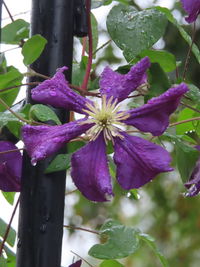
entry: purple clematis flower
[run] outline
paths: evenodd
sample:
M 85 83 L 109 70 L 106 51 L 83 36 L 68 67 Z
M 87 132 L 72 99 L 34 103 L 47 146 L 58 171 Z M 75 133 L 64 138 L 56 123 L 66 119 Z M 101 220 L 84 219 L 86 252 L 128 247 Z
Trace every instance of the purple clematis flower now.
M 200 13 L 200 0 L 181 0 L 182 2 L 183 7 L 188 14 L 188 17 L 185 18 L 188 23 L 192 23 L 192 22 L 196 21 L 197 18 Z
M 80 267 L 82 263 L 82 260 L 80 260 L 76 262 L 68 266 L 71 267 Z
M 21 175 L 22 161 L 22 157 L 20 151 L 16 151 L 11 153 L 0 154 L 0 189 L 6 192 L 19 192 L 20 190 Z M 17 149 L 17 148 L 13 143 L 6 141 L 0 141 L 0 152 Z
M 159 146 L 141 138 L 136 136 L 132 136 L 123 131 L 121 126 L 130 125 L 135 127 L 144 132 L 150 132 L 153 136 L 161 135 L 168 126 L 170 114 L 174 112 L 179 104 L 181 96 L 189 90 L 184 83 L 171 88 L 160 96 L 149 100 L 144 106 L 126 111 L 120 111 L 118 103 L 127 98 L 129 94 L 144 82 L 146 78 L 146 71 L 150 65 L 148 57 L 145 57 L 134 66 L 130 70 L 127 74 L 123 75 L 112 71 L 109 67 L 105 68 L 101 76 L 100 83 L 100 91 L 102 98 L 101 106 L 73 92 L 69 87 L 62 73 L 64 68 L 59 69 L 55 75 L 51 80 L 46 81 L 33 89 L 32 94 L 33 100 L 52 105 L 63 107 L 87 115 L 84 119 L 74 121 L 60 126 L 32 126 L 28 125 L 24 126 L 22 132 L 24 143 L 33 163 L 45 158 L 57 151 L 63 144 L 84 133 L 89 137 L 91 141 L 72 155 L 71 164 L 72 168 L 71 173 L 72 178 L 75 184 L 85 197 L 93 201 L 106 201 L 113 195 L 111 181 L 106 153 L 106 145 L 108 141 L 112 141 L 114 148 L 114 161 L 117 167 L 117 179 L 120 185 L 125 189 L 138 188 L 149 182 L 159 173 L 173 170 L 169 165 L 171 160 L 170 156 L 166 150 Z M 52 89 L 54 92 L 54 98 L 50 97 Z M 71 94 L 76 97 L 70 98 Z M 54 82 L 58 80 L 57 84 Z
M 186 185 L 185 186 L 188 190 L 188 191 L 185 195 L 188 197 L 192 197 L 197 195 L 198 193 L 199 195 L 200 189 L 200 156 L 196 163 L 196 165 L 194 169 L 188 182 L 184 184 Z M 200 151 L 200 146 L 196 146 L 196 149 Z

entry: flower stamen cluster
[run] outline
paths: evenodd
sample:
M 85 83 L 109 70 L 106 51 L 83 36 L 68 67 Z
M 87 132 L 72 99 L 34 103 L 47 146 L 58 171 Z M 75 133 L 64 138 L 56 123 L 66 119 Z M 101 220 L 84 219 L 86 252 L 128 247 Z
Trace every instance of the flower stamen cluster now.
M 89 115 L 89 117 L 86 121 L 82 122 L 81 123 L 81 124 L 90 123 L 94 123 L 95 125 L 89 129 L 86 133 L 89 137 L 90 140 L 92 141 L 96 140 L 100 133 L 103 132 L 104 139 L 106 143 L 111 140 L 113 144 L 114 142 L 113 137 L 117 137 L 117 136 L 122 139 L 125 138 L 120 133 L 121 129 L 116 126 L 124 126 L 126 125 L 120 121 L 127 119 L 130 115 L 122 111 L 119 111 L 120 107 L 118 106 L 117 105 L 118 101 L 116 98 L 113 102 L 113 96 L 112 96 L 108 99 L 107 100 L 106 95 L 103 95 L 102 98 L 101 109 L 96 101 L 93 105 L 89 103 L 85 104 L 88 109 L 83 109 L 84 112 Z

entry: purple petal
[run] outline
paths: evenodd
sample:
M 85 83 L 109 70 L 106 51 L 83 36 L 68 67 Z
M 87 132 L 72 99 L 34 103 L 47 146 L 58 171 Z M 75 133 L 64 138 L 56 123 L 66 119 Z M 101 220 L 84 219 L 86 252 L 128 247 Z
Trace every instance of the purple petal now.
M 98 138 L 94 141 L 89 142 L 88 144 L 80 149 L 72 155 L 72 161 L 71 159 L 72 167 L 71 175 L 75 184 L 84 196 L 90 200 L 95 201 L 102 202 L 108 200 L 108 196 L 112 196 L 114 194 L 112 193 L 111 178 L 109 172 L 107 160 L 106 155 L 106 147 L 104 139 L 101 133 Z
M 14 151 L 16 152 L 12 152 L 4 154 L 0 154 L 0 189 L 6 192 L 19 192 L 20 190 L 21 177 L 22 161 L 22 157 L 20 152 L 18 151 Z M 0 141 L 0 152 L 17 149 L 17 148 L 13 143 L 6 141 Z
M 188 182 L 184 184 L 186 185 L 185 186 L 188 190 L 186 194 L 185 195 L 189 197 L 192 197 L 197 195 L 200 191 L 200 157 L 196 163 L 196 165 Z M 197 150 L 199 150 L 200 152 L 200 146 L 196 146 Z
M 72 110 L 79 113 L 84 114 L 85 114 L 83 110 L 82 109 L 86 108 L 85 105 L 87 102 L 92 103 L 91 101 L 80 95 L 76 93 L 70 88 L 68 83 L 65 79 L 65 77 L 63 73 L 63 71 L 67 69 L 67 67 L 63 67 L 59 69 L 58 69 L 56 73 L 53 78 L 45 81 L 40 84 L 31 91 L 32 95 L 32 99 L 40 103 L 52 105 L 53 107 L 60 108 L 64 108 L 68 110 Z
M 80 124 L 85 120 L 83 119 L 75 121 L 66 124 L 55 126 L 33 126 L 27 125 L 23 126 L 22 131 L 22 137 L 27 151 L 29 155 L 32 159 L 32 164 L 36 164 L 37 161 L 45 158 L 51 155 L 57 151 L 66 143 L 80 135 L 89 129 L 93 124 Z
M 185 18 L 188 23 L 192 23 L 192 22 L 196 21 L 197 18 L 200 13 L 200 0 L 182 0 L 182 3 L 183 7 L 188 14 L 188 17 Z
M 105 68 L 101 75 L 100 84 L 100 88 L 101 95 L 107 95 L 107 99 L 113 96 L 115 100 L 117 98 L 119 102 L 127 98 L 127 96 L 139 86 L 145 82 L 146 76 L 146 71 L 150 66 L 150 62 L 148 57 L 145 57 L 130 69 L 130 70 L 127 74 L 123 75 L 113 71 L 108 67 Z
M 76 262 L 68 266 L 71 267 L 80 267 L 82 263 L 82 260 L 80 260 Z
M 127 123 L 125 124 L 131 125 L 135 127 L 144 132 L 149 132 L 156 136 L 161 135 L 165 131 L 169 124 L 169 116 L 175 111 L 178 106 L 180 102 L 181 97 L 188 91 L 188 87 L 183 83 L 175 87 L 171 88 L 167 91 L 158 97 L 153 98 L 144 105 L 138 108 L 132 109 L 127 112 L 131 116 L 123 122 Z
M 166 172 L 174 170 L 169 166 L 171 160 L 170 155 L 166 150 L 159 146 L 139 137 L 133 136 L 123 133 L 125 139 L 115 138 L 115 146 L 114 161 L 117 166 L 117 179 L 119 183 L 124 189 L 128 190 L 134 188 L 138 188 L 149 182 L 158 174 L 162 172 Z

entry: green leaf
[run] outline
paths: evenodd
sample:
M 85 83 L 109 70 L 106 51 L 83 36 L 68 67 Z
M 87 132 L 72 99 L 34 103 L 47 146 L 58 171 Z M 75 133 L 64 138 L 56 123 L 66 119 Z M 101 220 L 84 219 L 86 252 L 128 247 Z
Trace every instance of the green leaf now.
M 170 22 L 176 26 L 184 40 L 188 43 L 188 44 L 190 47 L 192 43 L 192 39 L 191 38 L 183 28 L 174 17 L 169 9 L 161 7 L 160 8 L 159 6 L 155 8 L 164 14 L 165 14 L 167 18 Z M 192 47 L 192 51 L 196 58 L 199 64 L 200 64 L 200 52 L 197 46 L 193 43 Z
M 1 191 L 4 197 L 8 202 L 9 204 L 13 205 L 14 202 L 15 192 L 7 192 Z
M 29 37 L 29 23 L 21 19 L 18 19 L 13 22 L 9 24 L 2 28 L 1 37 L 1 42 L 7 44 L 19 44 L 22 39 L 25 39 Z
M 157 247 L 155 243 L 154 237 L 153 239 L 151 236 L 150 236 L 146 234 L 142 233 L 140 233 L 139 236 L 141 239 L 142 240 L 146 242 L 153 250 L 155 254 L 159 259 L 162 264 L 162 266 L 167 267 L 169 267 L 168 261 L 167 260 Z
M 67 144 L 67 149 L 68 153 L 73 153 L 74 152 L 85 145 L 85 142 L 81 141 L 77 141 L 75 142 L 71 142 Z
M 107 25 L 108 31 L 112 39 L 120 49 L 121 48 L 123 51 L 126 59 L 129 61 L 133 60 L 134 58 L 144 50 L 149 48 L 163 36 L 167 23 L 166 16 L 155 8 L 152 8 L 141 11 L 138 12 L 134 7 L 121 4 L 117 5 L 119 6 L 114 6 L 111 10 L 107 18 Z
M 9 245 L 13 247 L 15 242 L 16 234 L 15 230 L 11 227 L 7 238 L 6 241 Z M 0 218 L 0 235 L 2 238 L 5 234 L 7 228 L 7 224 Z
M 60 154 L 56 156 L 55 159 L 53 159 L 45 171 L 45 173 L 50 173 L 58 171 L 66 170 L 71 167 L 70 166 L 71 154 Z
M 6 260 L 2 255 L 0 258 L 0 267 L 8 267 L 6 261 Z
M 50 121 L 50 120 L 55 122 L 57 124 L 61 124 L 61 123 L 55 112 L 50 108 L 47 106 L 40 104 L 34 104 L 30 109 L 29 115 L 30 117 L 31 118 L 35 120 L 35 119 L 43 122 Z
M 21 84 L 22 78 L 23 80 L 23 75 L 15 68 L 12 66 L 7 68 L 7 72 L 3 74 L 0 74 L 0 89 L 3 89 Z M 7 105 L 11 106 L 15 100 L 17 96 L 19 91 L 19 87 L 2 92 L 0 92 L 0 98 L 4 100 L 7 104 Z M 0 104 L 0 112 L 6 110 L 6 108 Z
M 191 121 L 189 122 L 180 124 L 176 126 L 176 133 L 179 135 L 183 135 L 187 132 L 189 131 L 193 131 L 193 130 L 200 133 L 200 122 L 198 121 Z M 178 121 L 181 121 L 186 120 L 192 118 L 199 115 L 198 114 L 198 113 L 188 108 L 185 108 L 179 113 L 178 117 Z M 189 141 L 191 140 L 186 139 Z
M 110 220 L 103 225 L 101 229 L 101 238 L 106 240 L 107 241 L 103 244 L 97 244 L 92 247 L 89 251 L 88 254 L 96 258 L 103 259 L 115 259 L 127 257 L 129 255 L 135 252 L 138 248 L 139 244 L 139 240 L 137 236 L 137 231 L 130 227 L 127 227 L 116 222 L 112 220 Z
M 162 68 L 165 72 L 169 72 L 173 71 L 176 67 L 176 59 L 174 55 L 166 51 L 156 50 L 144 50 L 140 55 L 142 58 L 146 56 L 148 56 L 149 57 L 151 62 L 154 63 L 159 63 Z
M 125 265 L 123 265 L 117 261 L 115 260 L 106 260 L 102 262 L 99 267 L 122 267 Z
M 193 103 L 193 104 L 200 105 L 200 89 L 194 85 L 192 84 L 188 84 L 189 90 L 190 88 L 189 92 L 186 93 L 186 96 L 190 98 Z
M 175 143 L 176 152 L 176 156 L 177 166 L 181 176 L 181 178 L 183 182 L 184 183 L 188 181 L 194 169 L 196 162 L 199 157 L 199 152 L 195 149 L 178 140 L 176 140 Z
M 31 37 L 31 38 L 27 40 L 25 44 L 23 45 L 22 52 L 23 57 L 24 55 L 24 59 L 23 61 L 25 65 L 28 65 L 34 62 L 41 54 L 44 49 L 47 42 L 47 40 L 43 37 L 40 35 L 38 34 Z
M 13 115 L 13 114 L 6 112 L 0 112 L 0 127 L 6 126 L 8 123 L 9 122 L 13 121 L 16 122 L 17 120 L 17 122 L 20 120 Z M 17 113 L 19 115 L 23 116 L 23 114 Z

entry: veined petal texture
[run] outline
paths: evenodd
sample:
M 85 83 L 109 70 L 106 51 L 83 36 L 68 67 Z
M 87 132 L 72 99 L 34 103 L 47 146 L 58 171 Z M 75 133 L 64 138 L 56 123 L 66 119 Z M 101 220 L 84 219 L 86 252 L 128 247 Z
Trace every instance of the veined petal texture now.
M 181 97 L 189 90 L 186 84 L 183 83 L 179 85 L 171 88 L 164 93 L 158 97 L 151 98 L 146 104 L 138 108 L 132 109 L 126 112 L 131 116 L 125 120 L 124 119 L 124 123 L 131 125 L 135 127 L 144 132 L 150 132 L 155 136 L 159 136 L 165 131 L 169 124 L 169 116 L 175 111 L 178 106 L 180 102 Z
M 63 73 L 63 71 L 67 69 L 67 67 L 63 67 L 59 69 L 58 69 L 56 73 L 53 78 L 45 81 L 40 84 L 31 91 L 32 97 L 32 99 L 40 103 L 47 104 L 57 108 L 64 108 L 68 110 L 70 110 L 83 114 L 85 114 L 83 110 L 83 109 L 87 108 L 85 106 L 86 103 L 92 103 L 91 101 L 80 95 L 76 93 L 69 87 L 68 83 L 65 79 L 65 77 Z
M 62 125 L 54 126 L 33 126 L 27 125 L 23 126 L 22 131 L 22 138 L 24 142 L 27 151 L 29 155 L 32 159 L 32 164 L 35 164 L 39 160 L 41 160 L 51 155 L 57 151 L 66 143 L 80 135 L 89 129 L 93 124 L 80 124 L 85 120 L 83 119 L 79 120 L 68 123 Z
M 147 69 L 150 67 L 150 62 L 148 57 L 145 57 L 130 69 L 130 71 L 126 74 L 120 74 L 116 72 L 115 72 L 108 67 L 105 68 L 101 75 L 100 82 L 99 81 L 100 87 L 100 91 L 101 95 L 106 95 L 108 99 L 109 99 L 112 95 L 115 100 L 117 98 L 119 102 L 127 98 L 127 96 L 139 86 L 145 82 Z
M 98 138 L 94 141 L 89 142 L 89 143 L 80 149 L 72 155 L 71 164 L 72 168 L 71 175 L 74 182 L 77 187 L 86 198 L 93 201 L 99 201 L 97 202 L 107 201 L 109 196 L 112 196 L 112 191 L 111 178 L 109 172 L 106 154 L 106 147 L 104 139 L 101 133 Z
M 115 138 L 115 144 L 114 161 L 117 167 L 117 179 L 119 183 L 124 189 L 128 190 L 134 188 L 138 188 L 144 185 L 152 180 L 158 174 L 162 172 L 167 172 L 173 170 L 169 165 L 171 161 L 170 155 L 166 150 L 159 146 L 139 137 L 133 136 L 123 133 L 124 139 L 120 139 L 119 137 Z

